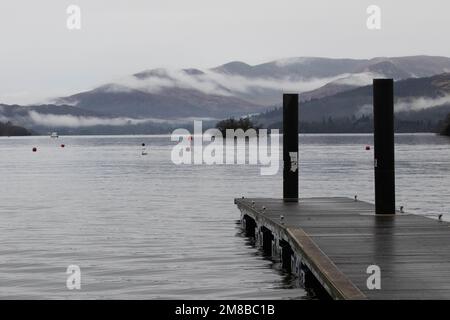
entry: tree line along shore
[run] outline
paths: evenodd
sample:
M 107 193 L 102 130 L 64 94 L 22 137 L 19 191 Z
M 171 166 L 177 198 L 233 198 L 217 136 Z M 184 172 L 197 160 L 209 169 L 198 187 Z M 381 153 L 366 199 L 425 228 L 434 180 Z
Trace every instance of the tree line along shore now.
M 443 127 L 440 133 L 443 135 L 448 136 L 450 136 L 450 114 L 449 114 L 446 119 L 444 123 Z
M 0 122 L 0 136 L 27 136 L 32 135 L 32 132 L 28 130 L 25 128 L 15 125 L 10 122 L 8 122 L 4 123 Z
M 363 133 L 367 133 L 372 131 L 370 118 L 368 116 L 367 119 L 360 119 L 357 121 L 359 125 L 355 125 L 355 123 L 347 119 L 347 121 L 334 122 L 330 120 L 322 123 L 302 123 L 301 126 L 306 133 L 355 133 L 359 132 Z M 441 122 L 437 129 L 433 126 L 428 125 L 420 123 L 416 124 L 413 126 L 409 123 L 405 124 L 400 121 L 397 121 L 395 126 L 397 132 L 408 132 L 410 128 L 412 133 L 421 131 L 426 132 L 435 132 L 446 136 L 450 136 L 450 113 L 446 119 Z M 238 119 L 230 118 L 218 122 L 215 127 L 224 133 L 226 129 L 243 129 L 244 131 L 251 128 L 256 129 L 260 129 L 264 126 L 257 125 L 250 118 L 240 118 Z M 29 136 L 35 134 L 39 134 L 20 126 L 14 124 L 8 121 L 9 122 L 0 122 L 0 136 Z M 280 123 L 280 128 L 282 127 Z M 278 126 L 273 127 L 278 128 Z

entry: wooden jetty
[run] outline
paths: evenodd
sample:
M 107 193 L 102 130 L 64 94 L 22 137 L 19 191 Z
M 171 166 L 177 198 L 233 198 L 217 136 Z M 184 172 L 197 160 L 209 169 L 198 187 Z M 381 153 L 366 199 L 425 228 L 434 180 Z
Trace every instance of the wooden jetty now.
M 375 204 L 344 198 L 299 198 L 298 170 L 298 94 L 285 94 L 283 98 L 283 199 L 239 198 L 234 200 L 241 211 L 241 221 L 247 235 L 254 238 L 266 254 L 281 261 L 283 268 L 298 275 L 306 287 L 314 286 L 334 299 L 450 299 L 450 225 L 446 222 L 417 215 L 407 214 L 396 210 L 395 200 L 394 139 L 394 88 L 392 79 L 374 79 L 373 87 Z
M 375 214 L 375 208 L 372 204 L 347 198 L 315 198 L 301 199 L 297 202 L 286 202 L 281 199 L 234 199 L 242 213 L 242 221 L 247 234 L 256 238 L 267 254 L 281 259 L 284 267 L 299 275 L 310 272 L 333 299 L 450 299 L 450 223 L 412 214 L 401 213 L 385 215 Z M 377 265 L 380 269 L 381 289 L 368 289 L 367 282 L 368 277 L 367 268 L 371 265 Z

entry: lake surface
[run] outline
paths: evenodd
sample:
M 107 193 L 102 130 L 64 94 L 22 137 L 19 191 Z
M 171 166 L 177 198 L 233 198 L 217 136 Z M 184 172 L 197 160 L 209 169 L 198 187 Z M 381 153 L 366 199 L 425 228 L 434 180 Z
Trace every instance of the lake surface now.
M 169 158 L 174 144 L 168 136 L 85 136 L 54 139 L 46 137 L 0 138 L 0 298 L 44 299 L 49 298 L 76 299 L 261 299 L 265 298 L 304 299 L 310 298 L 292 277 L 282 273 L 278 265 L 267 259 L 243 237 L 237 223 L 241 213 L 232 202 L 235 197 L 282 197 L 282 169 L 276 176 L 261 176 L 259 166 L 249 165 L 174 165 Z M 325 196 L 357 196 L 361 200 L 374 202 L 373 171 L 373 151 L 366 151 L 365 146 L 372 143 L 372 135 L 300 135 L 300 195 L 304 197 Z M 406 211 L 435 218 L 439 213 L 450 221 L 450 139 L 428 134 L 396 135 L 396 174 L 397 206 L 403 205 Z M 67 290 L 66 285 L 66 268 L 73 263 L 81 268 L 81 290 Z M 148 156 L 141 156 L 141 143 L 147 144 Z M 31 147 L 38 147 L 34 154 Z

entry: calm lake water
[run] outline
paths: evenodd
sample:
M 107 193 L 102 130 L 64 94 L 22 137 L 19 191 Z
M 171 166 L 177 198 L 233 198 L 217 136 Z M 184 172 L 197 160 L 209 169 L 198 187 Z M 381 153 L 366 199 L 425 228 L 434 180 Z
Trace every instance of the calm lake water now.
M 259 166 L 239 165 L 173 165 L 170 159 L 173 144 L 167 136 L 85 136 L 54 139 L 46 137 L 0 138 L 0 298 L 127 299 L 256 299 L 266 298 L 303 299 L 308 297 L 296 280 L 281 272 L 278 265 L 264 258 L 242 235 L 236 223 L 241 213 L 232 202 L 235 197 L 280 197 L 282 193 L 282 170 L 275 176 L 261 176 Z M 302 197 L 327 196 L 357 196 L 361 200 L 373 202 L 373 151 L 365 151 L 365 144 L 372 144 L 372 135 L 300 135 L 300 193 Z M 397 205 L 412 213 L 429 215 L 431 219 L 441 213 L 450 221 L 450 139 L 428 134 L 396 135 Z M 67 290 L 66 285 L 66 268 L 73 264 L 80 266 L 82 278 L 81 290 Z M 146 143 L 148 156 L 141 156 L 141 143 Z M 30 152 L 35 145 L 39 152 Z

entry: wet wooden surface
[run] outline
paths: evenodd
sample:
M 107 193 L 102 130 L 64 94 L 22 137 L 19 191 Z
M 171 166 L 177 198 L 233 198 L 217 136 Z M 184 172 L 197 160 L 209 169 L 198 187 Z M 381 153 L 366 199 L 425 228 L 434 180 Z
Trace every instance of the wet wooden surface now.
M 285 202 L 281 199 L 235 199 L 238 206 L 282 231 L 290 231 L 290 235 L 295 237 L 296 230 L 309 239 L 332 263 L 327 263 L 331 273 L 336 273 L 333 267 L 349 281 L 344 286 L 351 284 L 361 292 L 362 296 L 354 295 L 353 298 L 382 299 L 450 299 L 450 224 L 437 219 L 409 214 L 384 215 L 378 216 L 374 214 L 374 205 L 364 202 L 346 198 L 318 198 L 302 199 L 298 202 Z M 369 276 L 366 272 L 369 265 L 378 265 L 381 270 L 381 290 L 368 290 L 366 283 Z M 322 258 L 309 253 L 311 260 Z M 333 283 L 339 290 L 340 283 Z M 344 291 L 350 289 L 343 287 Z M 303 237 L 300 242 L 307 238 Z

